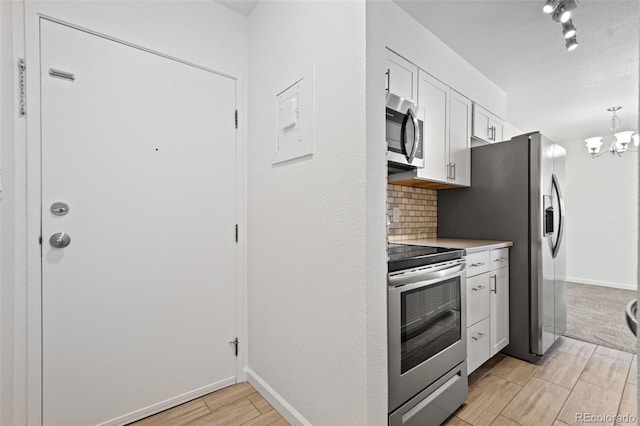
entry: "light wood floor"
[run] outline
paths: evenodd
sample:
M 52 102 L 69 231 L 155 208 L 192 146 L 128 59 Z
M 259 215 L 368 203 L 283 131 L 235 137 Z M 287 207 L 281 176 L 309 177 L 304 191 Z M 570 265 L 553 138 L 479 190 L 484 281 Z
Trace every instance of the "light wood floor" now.
M 288 426 L 289 424 L 249 383 L 241 383 L 223 389 L 131 424 L 130 426 L 212 426 L 216 425 L 233 426 Z
M 469 396 L 466 404 L 453 415 L 446 424 L 452 426 L 550 426 L 615 424 L 612 422 L 591 422 L 575 417 L 579 413 L 614 416 L 632 415 L 637 419 L 637 355 L 619 351 L 568 338 L 562 338 L 562 342 L 543 364 L 537 365 L 499 354 L 483 365 L 469 377 Z M 135 426 L 223 425 L 230 426 L 262 426 L 271 425 L 284 426 L 288 424 L 250 384 L 244 383 L 232 386 L 134 423 Z M 615 425 L 637 424 L 637 420 L 630 422 L 622 418 Z
M 490 360 L 469 376 L 469 396 L 466 404 L 453 415 L 446 424 L 452 426 L 507 426 L 518 425 L 531 426 L 602 425 L 615 425 L 637 424 L 637 355 L 563 337 L 561 343 L 545 361 L 539 365 L 532 364 L 500 354 Z M 586 413 L 601 417 L 604 422 L 587 421 Z M 617 415 L 634 417 L 635 421 L 623 418 L 615 419 Z M 577 417 L 582 413 L 586 414 L 581 418 Z

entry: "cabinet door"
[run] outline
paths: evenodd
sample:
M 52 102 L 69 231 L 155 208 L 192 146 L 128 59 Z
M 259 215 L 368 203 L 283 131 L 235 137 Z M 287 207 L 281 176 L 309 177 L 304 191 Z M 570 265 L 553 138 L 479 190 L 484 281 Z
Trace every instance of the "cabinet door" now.
M 418 105 L 424 108 L 425 114 L 423 137 L 423 151 L 425 162 L 424 168 L 417 170 L 417 176 L 428 180 L 448 183 L 448 175 L 447 171 L 448 157 L 447 143 L 449 135 L 449 113 L 450 91 L 449 87 L 420 69 L 418 88 Z
M 418 73 L 418 67 L 391 51 L 387 50 L 387 73 L 386 90 L 414 103 L 418 102 L 417 101 Z
M 491 272 L 491 312 L 490 316 L 491 320 L 491 357 L 509 344 L 509 268 L 505 267 Z
M 493 142 L 490 138 L 491 117 L 491 113 L 486 110 L 478 105 L 474 103 L 473 106 L 473 137 L 477 138 L 488 143 Z
M 488 272 L 483 274 L 467 278 L 466 284 L 467 286 L 467 315 L 466 322 L 468 326 L 470 326 L 484 319 L 490 315 L 490 285 L 492 282 L 490 279 L 491 276 Z
M 470 186 L 471 182 L 471 168 L 470 153 L 472 114 L 472 102 L 468 99 L 455 91 L 451 89 L 450 110 L 449 145 L 449 159 L 453 166 L 451 176 L 451 182 L 463 186 Z
M 495 116 L 492 116 L 491 125 L 493 128 L 492 136 L 493 140 L 493 142 L 500 142 L 504 140 L 504 121 Z

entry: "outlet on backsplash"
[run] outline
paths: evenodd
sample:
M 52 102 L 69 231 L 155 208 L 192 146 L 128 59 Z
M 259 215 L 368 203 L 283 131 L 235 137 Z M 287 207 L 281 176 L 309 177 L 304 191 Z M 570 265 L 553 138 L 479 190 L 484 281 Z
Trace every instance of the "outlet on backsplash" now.
M 388 240 L 392 242 L 420 238 L 433 238 L 437 237 L 437 191 L 432 189 L 421 188 L 398 185 L 388 184 L 387 191 L 387 213 L 391 220 L 388 229 Z

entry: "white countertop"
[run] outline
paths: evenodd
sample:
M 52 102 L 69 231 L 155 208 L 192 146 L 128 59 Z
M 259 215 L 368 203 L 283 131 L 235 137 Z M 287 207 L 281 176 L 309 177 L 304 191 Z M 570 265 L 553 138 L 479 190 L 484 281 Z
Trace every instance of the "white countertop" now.
M 396 243 L 429 246 L 461 249 L 465 249 L 467 253 L 472 253 L 508 247 L 513 245 L 513 241 L 487 240 L 457 239 L 447 238 L 429 238 L 427 239 L 420 239 L 396 241 L 390 241 L 390 243 Z

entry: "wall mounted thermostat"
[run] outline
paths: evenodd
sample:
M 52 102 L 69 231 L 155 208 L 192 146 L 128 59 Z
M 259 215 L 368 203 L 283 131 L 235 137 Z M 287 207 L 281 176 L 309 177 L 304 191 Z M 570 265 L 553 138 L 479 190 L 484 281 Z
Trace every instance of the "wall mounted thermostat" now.
M 279 164 L 293 159 L 313 155 L 313 62 L 305 70 L 290 80 L 290 85 L 276 95 L 277 137 L 273 164 Z

